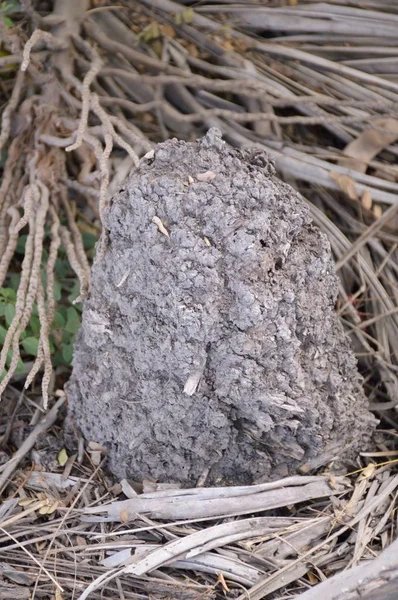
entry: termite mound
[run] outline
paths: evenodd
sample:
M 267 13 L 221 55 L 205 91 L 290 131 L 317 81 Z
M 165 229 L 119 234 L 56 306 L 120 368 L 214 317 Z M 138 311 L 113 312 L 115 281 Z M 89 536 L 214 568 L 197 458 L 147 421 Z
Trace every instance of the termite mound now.
M 108 244 L 102 258 L 93 266 L 91 292 L 84 306 L 82 327 L 75 346 L 73 375 L 68 388 L 70 417 L 87 438 L 109 446 L 110 469 L 118 476 L 194 485 L 203 472 L 208 472 L 207 484 L 250 483 L 259 479 L 270 479 L 296 472 L 301 467 L 310 470 L 366 444 L 376 422 L 367 407 L 353 353 L 334 309 L 338 285 L 328 240 L 311 221 L 309 210 L 297 192 L 276 177 L 272 161 L 261 151 L 229 148 L 213 128 L 202 140 L 191 143 L 173 140 L 158 145 L 153 155 L 144 158 L 110 203 L 103 220 Z

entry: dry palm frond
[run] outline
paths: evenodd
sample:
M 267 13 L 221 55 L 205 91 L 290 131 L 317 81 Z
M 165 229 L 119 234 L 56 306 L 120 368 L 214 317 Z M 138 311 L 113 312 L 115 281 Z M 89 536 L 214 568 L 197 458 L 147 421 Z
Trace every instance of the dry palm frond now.
M 19 471 L 13 485 L 24 492 L 20 499 L 6 500 L 0 512 L 0 558 L 7 561 L 9 577 L 19 584 L 23 578 L 20 567 L 23 560 L 26 586 L 34 586 L 39 598 L 49 592 L 49 584 L 58 588 L 63 598 L 76 597 L 81 598 L 112 597 L 116 589 L 122 589 L 125 598 L 170 595 L 183 598 L 217 597 L 220 576 L 236 597 L 275 598 L 278 591 L 303 592 L 309 585 L 371 558 L 388 544 L 394 529 L 393 516 L 398 485 L 398 478 L 389 467 L 372 465 L 349 477 L 299 476 L 264 484 L 224 488 L 199 488 L 190 490 L 144 482 L 143 493 L 138 494 L 127 481 L 122 481 L 122 490 L 129 500 L 112 501 L 116 488 L 107 490 L 99 467 L 91 471 L 79 466 L 80 474 Z M 50 426 L 62 401 L 61 399 L 41 427 Z M 275 516 L 275 507 L 289 507 L 288 514 Z M 379 570 L 386 564 L 381 560 L 376 565 Z

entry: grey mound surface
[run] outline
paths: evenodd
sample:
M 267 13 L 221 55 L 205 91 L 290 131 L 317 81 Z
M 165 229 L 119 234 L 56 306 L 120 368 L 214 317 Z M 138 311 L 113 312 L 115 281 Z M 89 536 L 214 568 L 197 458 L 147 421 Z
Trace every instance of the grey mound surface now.
M 177 481 L 191 486 L 208 469 L 207 484 L 245 483 L 279 477 L 296 472 L 299 467 L 309 470 L 365 445 L 377 421 L 368 410 L 353 352 L 333 308 L 338 286 L 327 238 L 312 224 L 308 209 L 296 191 L 277 179 L 268 156 L 256 150 L 235 150 L 226 146 L 214 128 L 200 141 L 189 143 L 171 140 L 157 146 L 154 157 L 145 159 L 112 200 L 104 218 L 109 241 L 104 258 L 93 267 L 90 298 L 85 302 L 82 327 L 75 348 L 73 375 L 68 388 L 70 417 L 87 438 L 109 446 L 110 469 L 119 477 L 152 478 L 162 482 Z

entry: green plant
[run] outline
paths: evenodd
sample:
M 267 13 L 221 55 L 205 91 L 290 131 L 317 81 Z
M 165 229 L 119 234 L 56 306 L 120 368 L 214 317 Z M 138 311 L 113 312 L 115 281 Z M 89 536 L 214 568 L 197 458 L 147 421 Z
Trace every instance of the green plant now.
M 9 28 L 11 28 L 14 26 L 14 22 L 11 17 L 21 12 L 22 8 L 18 0 L 6 0 L 0 3 L 0 11 L 4 25 Z
M 74 272 L 71 268 L 65 253 L 61 247 L 55 266 L 55 276 L 53 289 L 56 307 L 49 338 L 53 366 L 63 366 L 68 368 L 71 366 L 75 336 L 80 327 L 81 319 L 82 303 L 74 303 L 80 292 L 79 283 Z M 37 356 L 40 336 L 40 324 L 37 305 L 35 305 L 27 327 L 20 337 L 21 358 L 18 363 L 16 374 L 27 373 L 32 359 Z M 15 314 L 16 292 L 20 282 L 19 272 L 10 274 L 7 278 L 7 287 L 0 288 L 0 344 L 3 344 L 9 327 Z M 96 236 L 85 232 L 82 237 L 85 249 L 89 258 L 93 257 Z M 21 235 L 18 241 L 17 254 L 23 256 L 25 249 L 26 235 Z M 48 255 L 44 249 L 41 277 L 44 287 L 46 283 L 45 264 Z M 11 362 L 12 350 L 7 355 L 7 368 Z M 0 374 L 0 381 L 4 378 L 5 372 Z

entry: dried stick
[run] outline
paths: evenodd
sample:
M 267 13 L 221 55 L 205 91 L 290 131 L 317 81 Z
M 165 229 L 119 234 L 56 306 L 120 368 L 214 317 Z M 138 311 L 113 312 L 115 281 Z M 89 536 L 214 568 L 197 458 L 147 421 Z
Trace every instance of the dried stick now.
M 351 259 L 354 255 L 360 251 L 360 250 L 375 233 L 394 218 L 398 210 L 398 203 L 397 203 L 384 212 L 380 218 L 376 220 L 373 224 L 364 231 L 359 238 L 355 241 L 344 255 L 336 264 L 336 270 L 341 269 L 347 261 Z
M 317 600 L 321 598 L 325 600 L 347 600 L 361 597 L 369 600 L 378 598 L 386 600 L 393 600 L 396 596 L 398 568 L 398 540 L 396 540 L 377 557 L 371 561 L 367 561 L 363 564 L 337 574 L 300 595 L 298 600 Z M 378 592 L 375 596 L 372 592 L 377 588 Z M 391 580 L 392 586 L 387 585 L 389 580 Z M 370 595 L 366 593 L 367 587 Z
M 100 96 L 100 102 L 105 106 L 117 105 L 123 108 L 130 110 L 133 114 L 151 111 L 161 108 L 167 114 L 178 119 L 184 123 L 196 123 L 215 117 L 229 119 L 234 122 L 243 124 L 264 121 L 285 125 L 300 124 L 310 126 L 310 125 L 343 124 L 365 124 L 371 122 L 374 117 L 368 114 L 364 114 L 356 116 L 350 115 L 345 115 L 341 116 L 335 115 L 305 116 L 298 115 L 294 116 L 280 116 L 273 113 L 265 112 L 240 112 L 232 110 L 219 108 L 201 109 L 194 113 L 185 114 L 180 112 L 163 99 L 159 100 L 153 100 L 146 103 L 139 104 L 125 98 Z M 396 116 L 394 112 L 389 115 Z M 294 98 L 291 103 L 294 104 Z

